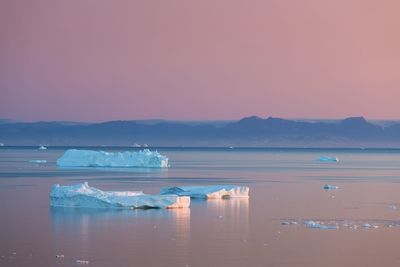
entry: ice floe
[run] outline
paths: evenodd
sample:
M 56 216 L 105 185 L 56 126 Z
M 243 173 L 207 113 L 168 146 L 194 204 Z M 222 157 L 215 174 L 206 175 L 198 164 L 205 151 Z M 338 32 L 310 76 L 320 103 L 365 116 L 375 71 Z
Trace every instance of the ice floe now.
M 170 187 L 162 188 L 160 192 L 161 195 L 168 194 L 175 194 L 181 196 L 189 196 L 192 198 L 213 199 L 228 198 L 249 198 L 249 187 L 245 186 L 231 185 L 212 185 L 210 186 L 188 186 Z
M 316 228 L 324 230 L 332 230 L 340 228 L 336 225 L 326 225 L 320 222 L 315 221 L 311 220 L 303 223 L 309 228 Z
M 151 208 L 186 208 L 190 206 L 190 197 L 182 197 L 175 195 L 147 195 L 140 191 L 103 191 L 93 187 L 90 187 L 86 181 L 85 183 L 68 186 L 64 186 L 57 184 L 53 186 L 50 195 L 50 205 L 56 207 L 71 207 L 94 208 L 126 208 L 130 209 Z
M 322 156 L 318 158 L 317 161 L 322 162 L 339 162 L 339 159 L 336 157 L 326 156 Z
M 356 230 L 358 229 L 371 230 L 379 229 L 381 227 L 385 227 L 389 228 L 396 227 L 400 227 L 400 221 L 382 220 L 371 220 L 367 221 L 359 220 L 303 220 L 287 219 L 280 222 L 282 226 L 300 225 L 304 226 L 308 228 L 316 229 L 329 230 L 341 229 Z
M 41 145 L 39 148 L 39 150 L 46 150 L 48 148 L 45 146 Z
M 335 190 L 339 189 L 339 187 L 334 185 L 325 184 L 323 187 L 324 190 Z
M 61 167 L 134 167 L 157 168 L 164 168 L 168 167 L 168 159 L 166 156 L 162 155 L 156 151 L 154 152 L 147 149 L 131 152 L 130 151 L 124 152 L 112 152 L 98 151 L 86 150 L 68 149 L 57 161 L 57 165 Z
M 47 160 L 29 160 L 29 163 L 34 163 L 38 164 L 43 163 L 47 163 Z

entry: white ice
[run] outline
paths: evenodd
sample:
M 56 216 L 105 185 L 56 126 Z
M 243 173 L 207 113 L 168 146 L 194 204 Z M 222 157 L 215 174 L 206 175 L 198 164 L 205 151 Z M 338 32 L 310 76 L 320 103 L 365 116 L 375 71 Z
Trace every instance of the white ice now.
M 245 186 L 229 185 L 213 185 L 211 186 L 190 186 L 170 187 L 162 188 L 159 194 L 175 194 L 181 196 L 189 196 L 192 198 L 201 198 L 206 199 L 211 198 L 215 199 L 216 198 L 249 198 L 249 187 Z
M 46 150 L 47 148 L 47 147 L 42 145 L 42 146 L 39 147 L 39 150 Z
M 152 208 L 186 208 L 190 206 L 190 197 L 182 197 L 175 195 L 147 195 L 140 191 L 103 191 L 89 186 L 87 182 L 69 186 L 64 186 L 57 184 L 53 186 L 50 195 L 50 206 L 63 207 L 92 208 L 122 208 L 129 209 Z
M 157 152 L 153 152 L 147 149 L 134 152 L 127 151 L 127 152 L 114 152 L 96 151 L 86 150 L 68 149 L 57 161 L 57 165 L 61 167 L 142 167 L 147 168 L 151 167 L 164 168 L 168 167 L 168 158 L 165 156 Z
M 339 159 L 336 157 L 324 156 L 322 156 L 318 158 L 317 161 L 324 162 L 339 162 Z

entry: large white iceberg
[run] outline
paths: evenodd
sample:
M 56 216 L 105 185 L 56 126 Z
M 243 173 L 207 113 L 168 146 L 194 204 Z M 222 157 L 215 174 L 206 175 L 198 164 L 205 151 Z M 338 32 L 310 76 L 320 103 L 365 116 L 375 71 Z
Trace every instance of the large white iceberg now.
M 165 156 L 157 152 L 153 152 L 147 149 L 134 152 L 118 152 L 114 153 L 112 152 L 98 151 L 86 150 L 68 149 L 57 161 L 57 165 L 61 167 L 146 167 L 144 168 L 153 167 L 164 168 L 168 167 L 168 158 Z
M 189 196 L 192 198 L 215 199 L 222 198 L 249 198 L 249 187 L 245 186 L 231 185 L 212 185 L 210 186 L 189 186 L 171 187 L 161 188 L 160 194 L 164 195 L 165 194 L 175 194 L 181 196 Z
M 56 207 L 66 207 L 89 208 L 122 208 L 129 209 L 152 208 L 186 208 L 190 206 L 190 198 L 173 195 L 147 195 L 140 191 L 103 191 L 89 186 L 87 182 L 69 186 L 64 186 L 57 184 L 53 186 L 50 195 L 50 205 Z
M 326 156 L 322 156 L 318 158 L 317 161 L 324 162 L 339 162 L 339 159 L 336 157 Z

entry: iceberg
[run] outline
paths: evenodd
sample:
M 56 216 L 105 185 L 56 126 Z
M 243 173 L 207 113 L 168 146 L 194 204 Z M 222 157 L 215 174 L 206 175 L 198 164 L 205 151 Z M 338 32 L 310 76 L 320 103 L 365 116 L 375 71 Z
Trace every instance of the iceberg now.
M 41 145 L 39 148 L 39 150 L 46 150 L 48 148 L 45 146 Z
M 147 195 L 140 191 L 103 191 L 89 186 L 87 182 L 69 186 L 64 186 L 57 184 L 53 185 L 50 195 L 50 205 L 54 207 L 65 207 L 88 208 L 109 208 L 132 209 L 159 208 L 188 208 L 190 205 L 190 198 L 173 195 Z
M 153 152 L 147 149 L 134 152 L 118 152 L 114 153 L 112 152 L 98 151 L 86 150 L 68 149 L 57 161 L 57 165 L 61 167 L 124 167 L 167 168 L 168 166 L 168 159 L 166 156 L 162 155 L 157 152 Z
M 249 198 L 249 187 L 245 186 L 229 185 L 214 185 L 210 186 L 189 186 L 171 187 L 161 188 L 160 195 L 169 194 L 175 194 L 179 196 L 189 196 L 192 198 L 213 199 L 228 198 Z
M 339 159 L 336 157 L 322 156 L 318 158 L 317 161 L 322 162 L 339 162 Z
M 334 185 L 325 184 L 323 187 L 324 190 L 335 190 L 339 189 L 339 187 Z

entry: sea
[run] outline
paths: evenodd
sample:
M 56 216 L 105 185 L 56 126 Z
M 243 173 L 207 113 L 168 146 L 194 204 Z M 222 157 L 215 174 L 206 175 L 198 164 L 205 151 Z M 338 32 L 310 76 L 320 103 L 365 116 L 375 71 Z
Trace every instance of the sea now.
M 170 168 L 58 168 L 55 161 L 70 147 L 50 147 L 46 150 L 40 150 L 36 147 L 5 147 L 0 147 L 0 266 L 164 266 L 200 267 L 223 266 L 364 266 L 400 266 L 400 149 L 390 149 L 228 148 L 152 148 L 169 158 Z M 50 206 L 49 193 L 53 184 L 70 185 L 86 182 L 91 186 L 104 190 L 142 191 L 149 194 L 158 194 L 161 187 L 174 186 L 230 184 L 250 187 L 249 199 L 234 199 L 192 200 L 190 208 L 173 209 L 119 210 L 112 209 L 56 208 Z M 84 149 L 111 151 L 133 151 L 139 148 L 123 147 L 80 147 Z M 338 157 L 340 162 L 320 162 L 316 159 L 322 156 Z M 323 189 L 326 184 L 339 187 L 333 190 Z M 31 160 L 45 160 L 45 163 L 36 163 Z

